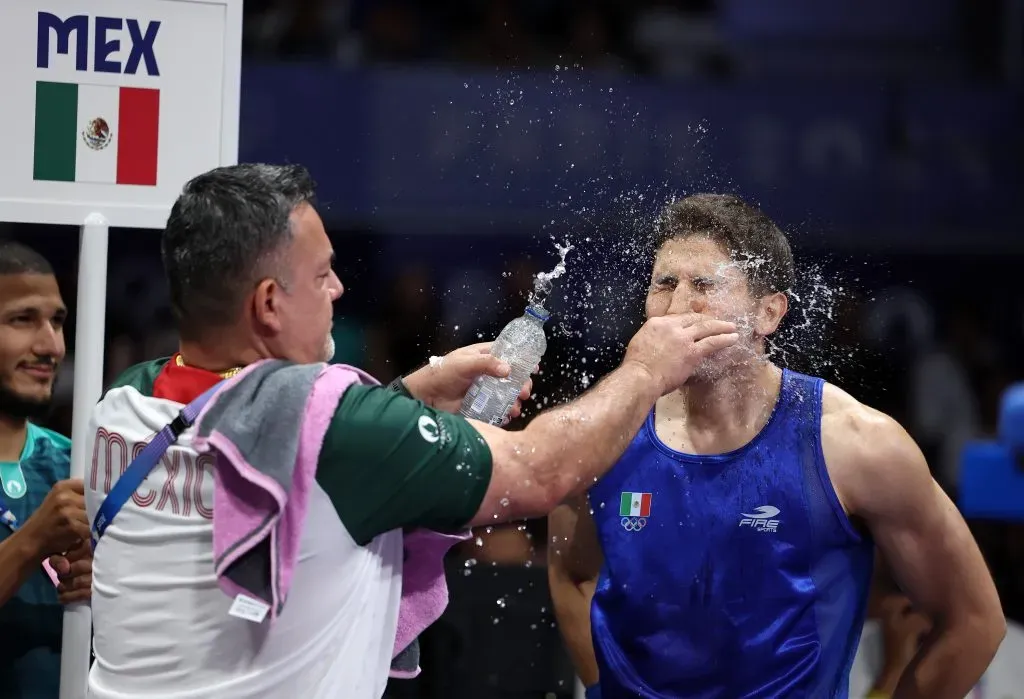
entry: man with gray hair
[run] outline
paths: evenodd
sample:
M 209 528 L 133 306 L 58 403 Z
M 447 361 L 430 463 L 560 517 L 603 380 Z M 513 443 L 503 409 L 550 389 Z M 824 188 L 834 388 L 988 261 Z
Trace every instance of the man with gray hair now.
M 215 169 L 190 181 L 173 207 L 161 242 L 181 343 L 174 356 L 133 367 L 108 390 L 93 414 L 90 473 L 86 477 L 87 505 L 97 543 L 94 562 L 95 663 L 89 676 L 91 696 L 101 699 L 214 696 L 379 699 L 389 674 L 413 676 L 418 667 L 398 663 L 445 603 L 440 557 L 466 527 L 544 515 L 570 494 L 580 493 L 614 462 L 659 396 L 680 386 L 702 359 L 736 342 L 735 325 L 694 314 L 655 318 L 637 332 L 620 367 L 577 401 L 541 414 L 523 431 L 513 433 L 454 414 L 473 381 L 481 374 L 506 376 L 510 369 L 479 345 L 458 350 L 385 388 L 354 368 L 330 364 L 332 305 L 344 290 L 332 267 L 336 254 L 313 204 L 314 184 L 300 166 L 240 165 Z M 156 468 L 133 481 L 138 464 L 149 459 Z

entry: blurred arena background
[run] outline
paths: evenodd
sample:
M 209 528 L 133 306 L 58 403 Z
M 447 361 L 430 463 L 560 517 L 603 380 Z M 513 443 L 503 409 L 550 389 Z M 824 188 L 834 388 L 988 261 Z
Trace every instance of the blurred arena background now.
M 803 268 L 795 315 L 777 349 L 789 365 L 824 376 L 904 423 L 923 447 L 941 484 L 956 496 L 963 446 L 971 440 L 996 439 L 1001 395 L 1024 376 L 1024 203 L 1023 3 L 1019 0 L 691 0 L 687 2 L 528 0 L 248 0 L 245 6 L 240 161 L 300 162 L 318 179 L 321 211 L 333 240 L 346 293 L 336 307 L 337 361 L 363 366 L 384 383 L 465 342 L 492 338 L 522 307 L 532 276 L 558 261 L 553 242 L 572 241 L 568 274 L 555 288 L 549 344 L 531 411 L 575 395 L 616 363 L 621 343 L 636 325 L 647 272 L 643 236 L 659 203 L 674 194 L 729 190 L 756 201 L 790 233 Z M 554 625 L 544 569 L 546 534 L 543 521 L 483 530 L 450 558 L 451 608 L 424 638 L 423 677 L 391 682 L 389 697 L 456 698 L 572 696 L 574 678 Z M 136 361 L 171 353 L 176 348 L 155 231 L 115 229 L 111 233 L 107 321 L 106 380 Z M 967 515 L 992 570 L 1008 617 L 1024 623 L 1024 522 Z M 76 230 L 0 223 L 0 235 L 29 243 L 53 261 L 75 321 Z M 49 426 L 70 435 L 72 353 L 60 383 L 63 399 Z

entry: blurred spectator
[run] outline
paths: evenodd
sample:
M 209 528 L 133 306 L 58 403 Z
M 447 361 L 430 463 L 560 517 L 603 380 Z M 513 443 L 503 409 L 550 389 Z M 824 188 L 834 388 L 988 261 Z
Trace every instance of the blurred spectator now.
M 960 451 L 967 440 L 981 436 L 981 411 L 978 398 L 979 385 L 976 379 L 995 367 L 995 348 L 978 321 L 977 310 L 960 305 L 953 308 L 947 318 L 947 329 L 936 344 L 925 347 L 911 368 L 911 428 L 929 459 L 938 480 L 949 490 L 958 480 Z
M 673 78 L 691 78 L 710 74 L 724 75 L 728 66 L 723 42 L 717 31 L 714 14 L 714 3 L 710 0 L 649 0 L 638 13 L 633 26 L 632 38 L 637 51 L 646 61 L 650 71 L 662 76 Z
M 325 58 L 331 54 L 337 42 L 342 38 L 347 18 L 349 3 L 345 0 L 251 0 L 245 4 L 245 22 L 243 33 L 246 51 L 258 55 L 271 55 L 294 58 Z
M 734 56 L 741 48 L 730 44 L 719 30 L 721 7 L 713 0 L 643 0 L 637 4 L 610 0 L 495 0 L 485 3 L 456 0 L 252 0 L 245 4 L 244 48 L 251 56 L 335 60 L 348 67 L 360 62 L 374 64 L 454 62 L 479 66 L 549 69 L 558 62 L 599 71 L 637 70 L 675 78 L 729 77 L 733 71 Z M 910 62 L 921 75 L 938 71 L 985 80 L 1015 75 L 1006 45 L 1015 34 L 1007 29 L 1007 0 L 985 0 L 981 2 L 960 2 L 960 34 L 942 55 Z M 856 74 L 857 62 L 844 61 L 843 56 L 806 43 L 806 33 L 792 39 L 804 42 L 804 51 L 817 51 L 836 73 Z M 895 62 L 903 54 L 921 54 L 911 31 L 901 47 L 897 34 L 885 46 Z M 860 46 L 854 41 L 849 50 L 867 53 L 879 48 L 865 39 Z M 797 65 L 815 65 L 813 59 Z
M 866 309 L 859 297 L 852 294 L 839 298 L 833 311 L 834 319 L 830 325 L 831 337 L 826 350 L 832 355 L 830 367 L 836 374 L 834 381 L 858 399 L 891 416 L 899 422 L 905 424 L 905 368 L 896 353 L 888 353 L 873 345 L 865 343 L 863 332 Z
M 893 579 L 887 564 L 878 556 L 867 612 L 867 619 L 851 671 L 849 694 L 851 698 L 866 697 L 873 688 L 888 696 L 894 692 L 896 683 L 916 653 L 932 625 L 931 619 L 914 608 Z M 1007 633 L 985 675 L 967 698 L 996 697 L 1000 699 L 1024 699 L 1024 669 L 1018 660 L 1024 656 L 1024 627 L 1009 620 Z
M 407 62 L 426 59 L 427 43 L 425 33 L 426 19 L 416 3 L 405 0 L 383 0 L 374 3 L 368 13 L 363 31 L 364 39 L 364 57 L 369 61 L 378 63 Z
M 471 27 L 454 41 L 457 48 L 456 57 L 463 61 L 498 68 L 524 67 L 536 64 L 541 58 L 541 46 L 534 40 L 523 23 L 518 4 L 512 0 L 491 0 L 473 7 L 479 8 L 474 15 L 476 20 Z
M 614 13 L 602 10 L 599 6 L 585 3 L 571 11 L 569 18 L 567 55 L 584 69 L 605 72 L 623 73 L 632 68 L 620 54 L 616 45 L 615 22 L 621 23 L 621 18 Z
M 445 349 L 440 346 L 440 305 L 438 292 L 434 287 L 432 274 L 426 266 L 413 264 L 400 269 L 391 281 L 390 293 L 384 301 L 382 312 L 376 314 L 377 320 L 366 331 L 366 369 L 379 380 L 386 383 L 398 375 L 410 372 L 424 363 L 424 358 L 434 354 L 443 354 Z

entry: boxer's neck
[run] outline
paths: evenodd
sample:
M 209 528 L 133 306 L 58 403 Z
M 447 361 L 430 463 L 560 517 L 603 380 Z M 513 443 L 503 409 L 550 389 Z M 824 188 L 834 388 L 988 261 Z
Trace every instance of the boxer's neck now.
M 752 439 L 764 427 L 771 415 L 779 396 L 781 385 L 781 370 L 766 360 L 760 359 L 731 367 L 729 373 L 710 380 L 692 380 L 681 390 L 665 396 L 657 402 L 658 425 L 668 425 L 681 441 L 680 446 L 698 453 L 718 453 L 740 447 Z

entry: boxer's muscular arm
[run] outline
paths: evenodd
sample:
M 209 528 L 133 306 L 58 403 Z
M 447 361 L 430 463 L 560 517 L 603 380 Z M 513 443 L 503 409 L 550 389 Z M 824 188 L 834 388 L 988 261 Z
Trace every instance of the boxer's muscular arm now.
M 904 429 L 889 417 L 859 403 L 831 385 L 825 391 L 822 437 L 824 454 L 836 489 L 848 512 L 865 523 L 899 583 L 913 603 L 934 621 L 933 629 L 898 683 L 893 699 L 960 699 L 967 695 L 985 671 L 1005 633 L 1005 622 L 996 590 L 981 553 L 957 509 L 932 478 L 922 453 Z
M 598 682 L 598 672 L 591 634 L 590 607 L 602 561 L 602 557 L 595 527 L 586 496 L 577 496 L 556 508 L 547 519 L 550 541 L 548 549 L 548 578 L 556 619 L 562 636 L 577 674 L 586 687 Z

